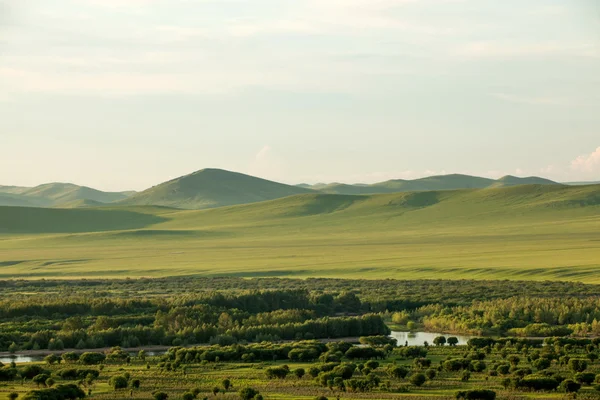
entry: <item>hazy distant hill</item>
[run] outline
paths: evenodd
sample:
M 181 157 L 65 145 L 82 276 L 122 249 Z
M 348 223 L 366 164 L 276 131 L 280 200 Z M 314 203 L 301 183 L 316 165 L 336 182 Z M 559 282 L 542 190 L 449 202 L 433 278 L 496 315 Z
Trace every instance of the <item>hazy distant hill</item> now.
M 37 186 L 32 188 L 9 186 L 0 186 L 0 205 L 13 206 L 58 207 L 76 202 L 90 202 L 90 204 L 101 204 L 110 203 L 127 198 L 131 192 L 105 192 L 86 187 L 68 183 L 50 183 Z
M 139 193 L 133 192 L 104 192 L 87 187 L 66 183 L 50 183 L 31 188 L 12 186 L 0 186 L 0 206 L 56 207 L 75 208 L 100 206 L 106 204 L 141 205 L 152 205 L 188 209 L 202 209 L 259 202 L 300 194 L 317 192 L 329 194 L 362 195 L 443 190 L 497 188 L 531 184 L 544 185 L 561 185 L 555 182 L 539 177 L 520 178 L 512 176 L 506 176 L 497 180 L 473 176 L 457 174 L 427 177 L 413 180 L 393 180 L 372 184 L 319 183 L 314 185 L 302 184 L 294 186 L 279 183 L 239 173 L 216 169 L 204 169 L 158 185 Z
M 153 205 L 173 207 L 187 209 L 202 209 L 272 200 L 297 194 L 312 193 L 312 190 L 274 182 L 238 173 L 217 169 L 204 169 L 172 180 L 138 193 L 118 203 L 125 205 Z
M 577 186 L 592 185 L 596 185 L 600 184 L 600 181 L 584 181 L 582 182 L 566 182 L 562 184 L 566 185 Z
M 352 185 L 336 183 L 326 185 L 320 184 L 312 186 L 304 186 L 324 193 L 356 195 L 393 193 L 416 191 L 451 190 L 462 189 L 478 189 L 498 187 L 505 187 L 530 184 L 553 185 L 560 185 L 557 183 L 546 179 L 534 177 L 526 178 L 519 178 L 511 176 L 504 177 L 497 180 L 473 176 L 457 174 L 434 176 L 411 180 L 393 180 L 369 185 L 357 184 Z
M 27 187 L 13 186 L 4 186 L 0 185 L 0 193 L 19 194 L 23 193 L 25 191 L 31 189 Z
M 546 179 L 538 177 L 531 177 L 521 178 L 513 176 L 508 175 L 503 177 L 499 179 L 493 184 L 489 187 L 499 188 L 500 187 L 506 187 L 522 185 L 559 185 L 559 183 Z

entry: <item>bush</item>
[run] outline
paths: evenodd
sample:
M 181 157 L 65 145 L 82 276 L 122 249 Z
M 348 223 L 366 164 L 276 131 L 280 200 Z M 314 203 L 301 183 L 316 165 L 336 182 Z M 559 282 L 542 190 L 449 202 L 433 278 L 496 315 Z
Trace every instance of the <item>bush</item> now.
M 115 376 L 111 377 L 108 383 L 115 390 L 128 388 L 128 381 L 126 377 L 124 376 Z
M 430 380 L 433 380 L 437 375 L 437 371 L 434 369 L 428 369 L 425 373 L 426 377 Z
M 427 379 L 425 375 L 421 373 L 417 373 L 417 374 L 412 375 L 410 379 L 410 383 L 418 387 L 422 386 L 426 381 Z
M 33 365 L 28 365 L 23 368 L 19 371 L 19 373 L 23 378 L 28 379 L 32 379 L 38 375 L 45 374 L 49 373 L 45 369 L 38 365 L 32 364 Z
M 183 393 L 182 400 L 194 400 L 195 398 L 194 394 L 190 392 Z
M 445 370 L 449 372 L 456 372 L 465 369 L 469 369 L 471 364 L 470 365 L 470 360 L 466 359 L 452 359 L 444 362 L 443 365 L 444 370 Z
M 530 390 L 541 391 L 552 391 L 557 389 L 560 385 L 559 381 L 554 378 L 532 375 L 531 376 L 527 376 L 520 380 L 515 381 L 518 388 L 525 388 Z
M 247 388 L 244 388 L 239 391 L 239 395 L 242 400 L 251 400 L 257 398 L 255 397 L 259 395 L 259 393 L 256 389 L 249 387 L 245 387 Z
M 466 382 L 468 382 L 469 381 L 471 377 L 471 373 L 468 371 L 463 371 L 461 375 L 461 381 Z
M 79 362 L 86 365 L 94 365 L 103 363 L 106 359 L 106 357 L 104 354 L 95 352 L 87 352 L 82 354 L 79 358 Z
M 391 366 L 386 369 L 386 373 L 391 377 L 399 379 L 403 379 L 408 375 L 409 371 L 406 367 L 390 365 Z
M 160 391 L 158 391 L 153 393 L 153 398 L 156 400 L 167 400 L 169 397 L 167 393 Z
M 39 388 L 40 385 L 42 385 L 46 386 L 46 380 L 50 378 L 51 377 L 47 374 L 39 374 L 32 378 L 32 382 L 36 384 Z
M 539 358 L 533 362 L 533 366 L 538 370 L 544 370 L 548 369 L 551 365 L 551 361 L 549 359 L 545 358 Z
M 489 390 L 469 390 L 467 391 L 460 391 L 456 393 L 456 399 L 469 400 L 496 400 L 496 392 Z
M 23 398 L 23 400 L 68 400 L 82 399 L 85 397 L 85 393 L 78 386 L 73 384 L 67 385 L 60 385 L 55 388 L 31 391 L 26 394 Z
M 265 373 L 268 379 L 285 379 L 286 377 L 289 373 L 289 369 L 287 369 L 283 367 L 270 367 L 265 370 Z
M 588 366 L 588 364 L 587 360 L 581 359 L 570 359 L 569 362 L 569 367 L 572 371 L 577 372 L 582 372 L 586 370 Z
M 585 385 L 590 385 L 595 382 L 594 381 L 596 377 L 597 376 L 593 373 L 577 373 L 574 378 L 577 382 L 582 384 Z
M 578 383 L 570 379 L 566 379 L 568 380 L 563 381 L 560 386 L 563 391 L 567 393 L 573 393 L 578 392 L 581 388 L 581 384 Z

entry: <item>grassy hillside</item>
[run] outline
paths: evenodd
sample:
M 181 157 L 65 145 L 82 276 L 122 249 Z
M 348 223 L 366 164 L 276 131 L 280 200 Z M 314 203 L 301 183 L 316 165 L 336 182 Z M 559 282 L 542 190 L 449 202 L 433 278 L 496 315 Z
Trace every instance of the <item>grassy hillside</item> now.
M 0 234 L 0 278 L 21 277 L 58 277 L 198 275 L 323 277 L 489 279 L 573 280 L 600 283 L 600 186 L 562 186 L 535 185 L 477 190 L 437 191 L 360 196 L 305 194 L 265 202 L 205 210 L 181 210 L 151 207 L 141 207 L 61 210 L 0 208 L 0 226 L 5 234 Z
M 548 185 L 558 185 L 557 183 L 546 179 L 534 177 L 526 178 L 522 178 L 507 176 L 496 180 L 467 175 L 455 174 L 450 175 L 434 176 L 412 180 L 394 180 L 368 185 L 350 185 L 337 183 L 326 185 L 316 185 L 311 188 L 327 193 L 334 194 L 345 194 L 356 195 L 386 193 L 394 193 L 416 191 L 450 190 L 465 189 L 479 189 L 497 187 L 504 187 L 533 184 Z
M 47 206 L 48 202 L 42 199 L 33 198 L 19 194 L 9 193 L 4 193 L 0 192 L 0 206 L 11 206 L 34 207 L 43 207 Z
M 202 209 L 258 202 L 285 197 L 292 195 L 313 192 L 308 189 L 278 183 L 238 173 L 215 169 L 205 169 L 164 183 L 137 194 L 121 202 L 126 205 L 154 205 L 174 207 L 185 209 Z
M 65 203 L 80 200 L 89 200 L 102 203 L 110 203 L 125 199 L 129 195 L 118 192 L 105 192 L 87 187 L 66 183 L 51 183 L 38 186 L 23 192 L 21 194 L 32 197 L 47 199 L 55 206 Z
M 92 204 L 101 204 L 110 203 L 128 198 L 133 192 L 105 192 L 87 187 L 66 183 L 50 183 L 37 186 L 32 188 L 9 186 L 0 186 L 0 206 L 44 207 L 57 207 L 68 206 L 80 202 Z
M 0 185 L 0 193 L 19 194 L 20 194 L 29 189 L 31 188 L 16 186 L 4 186 Z
M 499 179 L 489 187 L 506 187 L 522 185 L 557 185 L 557 183 L 550 180 L 538 177 L 531 177 L 521 178 L 513 176 L 508 175 Z

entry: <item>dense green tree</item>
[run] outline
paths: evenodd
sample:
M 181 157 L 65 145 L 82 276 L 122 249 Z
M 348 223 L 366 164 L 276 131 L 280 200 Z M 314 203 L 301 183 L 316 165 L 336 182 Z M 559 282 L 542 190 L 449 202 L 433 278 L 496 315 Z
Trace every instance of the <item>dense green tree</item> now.
M 418 387 L 422 386 L 426 381 L 427 379 L 425 375 L 421 373 L 416 373 L 418 374 L 413 374 L 410 378 L 410 383 Z

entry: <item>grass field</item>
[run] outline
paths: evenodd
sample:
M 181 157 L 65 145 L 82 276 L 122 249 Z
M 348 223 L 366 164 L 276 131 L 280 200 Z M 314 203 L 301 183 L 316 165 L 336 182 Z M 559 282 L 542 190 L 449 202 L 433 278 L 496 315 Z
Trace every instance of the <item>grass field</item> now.
M 188 275 L 222 276 L 343 277 L 414 279 L 419 278 L 474 279 L 567 280 L 600 283 L 600 186 L 519 186 L 510 188 L 406 193 L 365 196 L 308 194 L 259 203 L 198 211 L 191 211 L 154 207 L 133 207 L 61 210 L 0 207 L 0 278 L 103 277 Z

